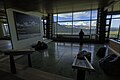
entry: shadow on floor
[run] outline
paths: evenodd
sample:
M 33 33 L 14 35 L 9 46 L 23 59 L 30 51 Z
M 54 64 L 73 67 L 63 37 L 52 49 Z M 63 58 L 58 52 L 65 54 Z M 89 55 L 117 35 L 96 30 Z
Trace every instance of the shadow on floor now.
M 10 73 L 0 70 L 0 80 L 25 80 L 23 79 L 22 79 Z

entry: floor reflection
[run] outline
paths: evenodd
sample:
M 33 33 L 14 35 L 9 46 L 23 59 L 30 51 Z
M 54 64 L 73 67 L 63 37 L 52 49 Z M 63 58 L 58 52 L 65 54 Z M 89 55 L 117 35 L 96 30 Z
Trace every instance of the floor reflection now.
M 32 58 L 31 57 L 32 61 L 32 64 L 33 68 L 34 68 L 44 71 L 51 73 L 56 74 L 67 77 L 72 78 L 75 80 L 76 78 L 76 71 L 72 69 L 72 64 L 75 57 L 79 52 L 85 50 L 91 53 L 91 63 L 95 69 L 96 71 L 97 72 L 91 73 L 86 73 L 87 77 L 86 75 L 86 80 L 116 80 L 114 79 L 118 80 L 120 80 L 115 78 L 117 77 L 106 76 L 99 67 L 99 59 L 96 55 L 97 52 L 99 48 L 104 46 L 108 47 L 107 45 L 95 44 L 83 44 L 82 46 L 78 43 L 74 43 L 58 42 L 49 42 L 48 45 L 48 49 L 34 52 L 31 56 Z M 28 65 L 27 58 L 27 56 L 25 56 L 21 58 L 16 60 L 16 64 L 17 63 L 24 65 Z M 12 44 L 7 44 L 2 46 L 1 47 L 0 45 L 1 49 L 6 48 L 7 45 L 9 49 L 11 45 Z M 110 54 L 110 51 L 109 52 Z
M 10 40 L 0 40 L 0 50 L 5 50 L 12 49 L 12 45 Z
M 95 45 L 93 44 L 85 44 L 82 46 L 81 46 L 77 43 L 71 43 L 55 42 L 51 42 L 47 45 L 49 46 L 48 49 L 41 51 L 38 52 L 37 50 L 33 55 L 32 53 L 32 63 L 33 67 L 44 71 L 50 72 L 52 73 L 61 75 L 66 77 L 73 78 L 75 79 L 76 75 L 76 71 L 73 71 L 72 66 L 71 66 L 75 56 L 77 55 L 79 51 L 85 50 L 91 52 L 92 56 L 91 60 L 92 59 L 93 61 L 93 54 L 95 50 L 94 47 L 95 49 Z M 28 58 L 24 57 L 22 58 L 18 60 L 17 59 L 17 63 L 18 63 L 22 64 L 27 65 L 27 61 L 26 59 Z

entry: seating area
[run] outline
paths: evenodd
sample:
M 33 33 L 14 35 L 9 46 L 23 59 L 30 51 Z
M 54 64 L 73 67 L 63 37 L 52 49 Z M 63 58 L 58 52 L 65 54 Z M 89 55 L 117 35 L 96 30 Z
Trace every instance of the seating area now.
M 99 64 L 102 69 L 105 73 L 105 74 L 113 76 L 120 76 L 120 57 L 114 54 L 109 54 L 109 55 L 101 59 L 100 58 Z
M 120 80 L 120 0 L 0 0 L 0 80 Z
M 86 80 L 98 80 L 98 77 L 101 80 L 113 80 L 117 78 L 119 80 L 119 76 L 116 77 L 112 76 L 105 76 L 108 74 L 102 72 L 102 68 L 98 68 L 101 67 L 98 65 L 101 58 L 100 58 L 96 55 L 97 51 L 104 45 L 96 44 L 97 45 L 91 44 L 82 44 L 84 45 L 80 47 L 80 45 L 76 43 L 72 43 L 64 42 L 66 43 L 60 42 L 55 42 L 53 41 L 48 43 L 48 49 L 43 50 L 34 52 L 35 53 L 31 54 L 31 59 L 32 67 L 29 67 L 28 64 L 27 56 L 24 56 L 16 60 L 15 61 L 17 72 L 16 76 L 17 75 L 18 75 L 22 77 L 27 80 L 27 76 L 34 74 L 33 78 L 34 77 L 36 76 L 36 79 L 43 77 L 38 74 L 40 70 L 41 71 L 46 72 L 50 74 L 55 74 L 58 75 L 66 77 L 70 79 L 76 80 L 76 70 L 74 70 L 72 69 L 72 65 L 74 58 L 81 50 L 87 52 L 85 51 L 92 53 L 90 54 L 89 54 L 85 57 L 89 56 L 87 57 L 91 56 L 91 63 L 95 70 L 95 72 L 91 72 L 89 75 L 89 72 L 86 72 Z M 3 68 L 10 69 L 9 63 L 9 59 L 2 62 L 7 63 L 7 66 L 9 67 L 2 67 Z M 18 70 L 18 64 L 25 66 L 22 69 L 21 71 L 21 66 Z M 8 70 L 9 73 L 12 73 L 10 72 L 12 71 Z M 32 77 L 31 80 L 33 79 Z M 1 68 L 2 65 L 0 67 Z M 24 77 L 23 75 L 24 73 Z M 44 75 L 46 75 L 45 73 Z M 54 75 L 50 75 L 52 76 Z M 50 46 L 52 47 L 49 47 Z M 38 75 L 35 75 L 36 74 Z
M 120 77 L 120 56 L 119 56 L 115 54 L 110 54 L 109 52 L 107 56 L 106 53 L 106 47 L 103 47 L 99 48 L 99 49 L 96 54 L 99 58 L 100 58 L 99 63 L 100 68 L 104 71 L 105 74 L 113 76 L 118 76 L 119 75 Z M 106 56 L 105 57 L 105 55 L 106 55 Z

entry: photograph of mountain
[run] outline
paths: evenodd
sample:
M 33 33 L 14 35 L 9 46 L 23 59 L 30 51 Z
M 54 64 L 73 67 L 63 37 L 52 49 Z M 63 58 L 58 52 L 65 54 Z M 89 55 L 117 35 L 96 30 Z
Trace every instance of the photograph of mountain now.
M 15 12 L 13 12 L 15 21 L 16 31 L 18 39 L 19 40 L 26 39 L 38 36 L 40 36 L 40 21 L 39 17 L 34 16 L 30 15 L 17 12 L 13 11 Z

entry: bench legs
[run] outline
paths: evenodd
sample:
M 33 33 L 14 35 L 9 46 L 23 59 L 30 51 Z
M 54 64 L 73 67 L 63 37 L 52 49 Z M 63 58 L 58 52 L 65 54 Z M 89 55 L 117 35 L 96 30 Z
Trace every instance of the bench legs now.
M 14 55 L 10 55 L 10 65 L 11 73 L 16 74 L 16 68 L 15 64 Z M 32 67 L 31 60 L 31 56 L 32 55 L 28 54 L 28 63 L 29 67 Z
M 15 65 L 14 56 L 12 55 L 10 55 L 10 64 L 11 72 L 14 74 L 16 74 L 16 69 Z
M 28 63 L 29 67 L 32 67 L 31 59 L 31 55 L 29 53 L 28 56 Z
M 85 80 L 85 70 L 77 69 L 77 80 Z

